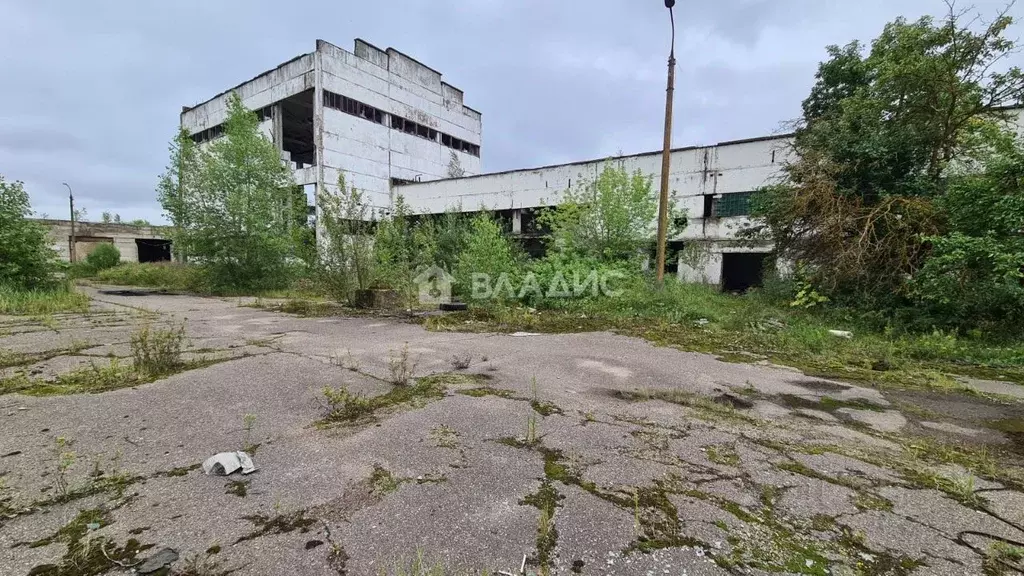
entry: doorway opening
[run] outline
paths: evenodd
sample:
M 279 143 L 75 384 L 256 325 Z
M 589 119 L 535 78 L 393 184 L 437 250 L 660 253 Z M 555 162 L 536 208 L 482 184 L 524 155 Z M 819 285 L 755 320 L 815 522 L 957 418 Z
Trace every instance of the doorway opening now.
M 722 263 L 722 290 L 728 292 L 744 292 L 752 288 L 763 286 L 765 266 L 769 258 L 769 253 L 724 253 Z

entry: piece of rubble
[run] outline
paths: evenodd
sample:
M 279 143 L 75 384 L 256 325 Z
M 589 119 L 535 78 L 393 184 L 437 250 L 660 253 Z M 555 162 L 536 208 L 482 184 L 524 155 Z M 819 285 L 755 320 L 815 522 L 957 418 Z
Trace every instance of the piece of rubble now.
M 149 574 L 156 573 L 179 559 L 179 555 L 177 551 L 171 548 L 165 547 L 155 553 L 136 568 L 137 574 Z
M 239 451 L 235 452 L 223 452 L 210 457 L 201 465 L 206 474 L 225 475 L 229 475 L 239 470 L 245 475 L 255 472 L 256 468 L 250 456 L 244 452 Z
M 853 333 L 849 331 L 835 330 L 829 330 L 828 333 L 833 336 L 841 338 L 849 339 L 853 339 Z

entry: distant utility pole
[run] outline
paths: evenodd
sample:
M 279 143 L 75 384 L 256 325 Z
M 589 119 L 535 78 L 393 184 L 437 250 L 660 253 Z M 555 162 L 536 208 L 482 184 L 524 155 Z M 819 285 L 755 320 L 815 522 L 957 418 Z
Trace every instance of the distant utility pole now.
M 672 32 L 670 52 L 668 62 L 668 72 L 664 132 L 664 141 L 660 189 L 659 212 L 657 246 L 657 283 L 660 288 L 664 284 L 668 222 L 669 177 L 671 161 L 671 140 L 674 86 L 674 69 L 676 63 L 674 53 L 675 32 L 673 8 L 676 0 L 665 0 L 665 6 L 669 10 Z
M 71 223 L 70 246 L 70 262 L 73 263 L 76 261 L 76 230 L 74 202 L 72 189 L 68 183 L 64 182 L 63 185 L 68 188 L 69 192 L 70 217 Z

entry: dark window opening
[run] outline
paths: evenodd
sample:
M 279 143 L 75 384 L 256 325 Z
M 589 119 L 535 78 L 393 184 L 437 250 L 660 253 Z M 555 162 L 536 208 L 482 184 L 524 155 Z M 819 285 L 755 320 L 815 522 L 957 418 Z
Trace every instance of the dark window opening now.
M 290 159 L 300 167 L 307 165 L 315 165 L 316 161 L 315 152 L 313 123 L 314 111 L 314 90 L 308 90 L 289 97 L 280 102 L 281 112 L 281 132 L 283 140 L 280 146 L 283 151 L 288 152 Z M 325 92 L 325 98 L 329 93 Z
M 395 115 L 391 115 L 391 122 L 390 127 L 397 130 L 403 130 L 404 123 L 404 119 L 400 117 Z
M 386 114 L 382 111 L 374 107 L 345 96 L 336 94 L 328 91 L 323 91 L 323 105 L 380 124 L 384 124 Z
M 722 290 L 726 292 L 743 292 L 763 285 L 765 268 L 768 261 L 769 253 L 723 253 L 722 258 Z
M 192 140 L 197 144 L 201 144 L 216 139 L 224 134 L 224 128 L 222 124 L 219 124 L 196 133 L 191 136 Z
M 709 194 L 703 196 L 703 218 L 713 218 L 714 196 Z
M 265 121 L 273 119 L 273 106 L 269 106 L 253 111 L 261 123 Z
M 143 263 L 171 261 L 171 249 L 172 243 L 170 240 L 156 239 L 142 239 L 140 238 L 135 240 L 138 252 L 138 262 Z
M 452 138 L 450 135 L 446 134 L 442 134 L 441 137 L 441 141 L 442 145 L 449 147 L 451 147 Z

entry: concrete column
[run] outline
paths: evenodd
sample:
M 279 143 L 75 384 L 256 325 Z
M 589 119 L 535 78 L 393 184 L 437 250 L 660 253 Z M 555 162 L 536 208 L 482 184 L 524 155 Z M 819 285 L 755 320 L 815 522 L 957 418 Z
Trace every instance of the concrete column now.
M 522 234 L 522 209 L 512 210 L 512 234 Z
M 272 108 L 273 140 L 279 152 L 283 152 L 283 107 L 281 103 L 275 103 Z

